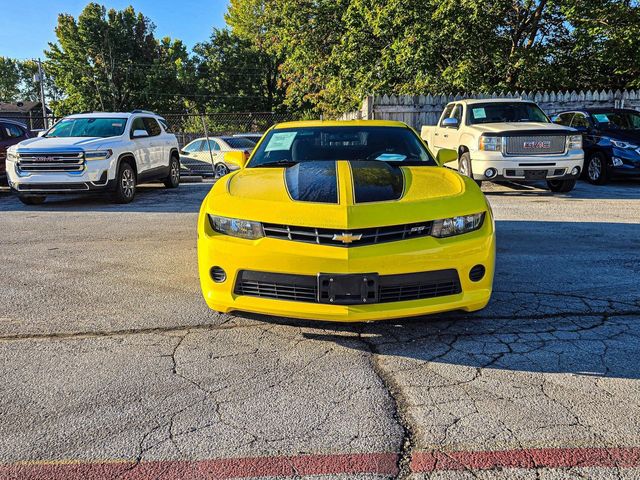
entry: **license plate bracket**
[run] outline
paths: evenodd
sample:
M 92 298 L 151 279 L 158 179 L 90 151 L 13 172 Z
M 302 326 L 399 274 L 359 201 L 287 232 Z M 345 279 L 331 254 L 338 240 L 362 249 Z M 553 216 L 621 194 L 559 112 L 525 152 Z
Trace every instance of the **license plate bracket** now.
M 355 305 L 375 303 L 378 301 L 378 292 L 379 276 L 376 272 L 366 274 L 318 274 L 318 302 L 321 303 L 337 305 Z
M 530 180 L 543 180 L 547 178 L 547 170 L 526 170 L 524 171 L 525 175 L 525 179 Z

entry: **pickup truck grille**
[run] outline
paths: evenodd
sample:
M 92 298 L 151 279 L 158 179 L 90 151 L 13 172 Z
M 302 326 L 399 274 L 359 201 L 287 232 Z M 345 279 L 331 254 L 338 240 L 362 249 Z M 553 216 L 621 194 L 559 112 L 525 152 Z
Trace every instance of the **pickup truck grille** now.
M 17 165 L 19 169 L 24 172 L 38 173 L 43 172 L 78 172 L 84 170 L 84 154 L 81 152 L 72 152 L 70 153 L 20 153 Z
M 505 153 L 509 155 L 533 155 L 560 154 L 564 153 L 566 148 L 566 136 L 562 135 L 549 135 L 545 136 L 510 136 L 505 138 L 506 144 Z

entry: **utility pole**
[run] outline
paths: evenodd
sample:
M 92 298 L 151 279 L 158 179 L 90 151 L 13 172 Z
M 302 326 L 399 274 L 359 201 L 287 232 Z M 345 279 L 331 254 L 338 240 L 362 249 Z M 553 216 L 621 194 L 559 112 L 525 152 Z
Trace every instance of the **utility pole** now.
M 38 73 L 37 75 L 40 86 L 40 100 L 42 108 L 43 121 L 43 125 L 44 129 L 48 129 L 48 124 L 47 115 L 45 95 L 44 80 L 44 74 L 40 57 L 37 61 L 38 69 Z

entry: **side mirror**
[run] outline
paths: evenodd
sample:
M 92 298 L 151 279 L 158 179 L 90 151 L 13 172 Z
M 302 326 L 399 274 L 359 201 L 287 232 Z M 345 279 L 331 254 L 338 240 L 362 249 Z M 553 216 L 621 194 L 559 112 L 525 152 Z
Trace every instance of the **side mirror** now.
M 241 169 L 245 167 L 247 162 L 248 158 L 244 151 L 238 150 L 230 151 L 224 153 L 224 162 L 229 165 L 233 165 Z
M 447 118 L 443 120 L 442 125 L 443 127 L 448 128 L 458 128 L 459 126 L 459 122 L 457 118 Z
M 448 149 L 439 149 L 436 159 L 437 163 L 441 166 L 443 166 L 448 163 L 458 160 L 458 153 L 456 150 Z
M 139 129 L 141 130 L 134 130 L 133 133 L 132 138 L 144 138 L 149 136 L 148 132 L 145 130 Z

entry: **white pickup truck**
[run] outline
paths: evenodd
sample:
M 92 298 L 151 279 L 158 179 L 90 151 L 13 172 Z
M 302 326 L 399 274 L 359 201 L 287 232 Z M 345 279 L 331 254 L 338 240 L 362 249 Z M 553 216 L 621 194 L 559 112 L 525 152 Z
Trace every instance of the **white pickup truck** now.
M 421 136 L 435 156 L 441 149 L 456 150 L 458 158 L 447 165 L 480 183 L 484 180 L 511 180 L 519 182 L 529 182 L 545 180 L 550 190 L 556 192 L 568 192 L 573 189 L 583 167 L 584 155 L 581 136 L 572 129 L 552 123 L 540 108 L 533 102 L 514 99 L 487 99 L 483 100 L 460 100 L 447 105 L 437 125 L 422 127 Z

